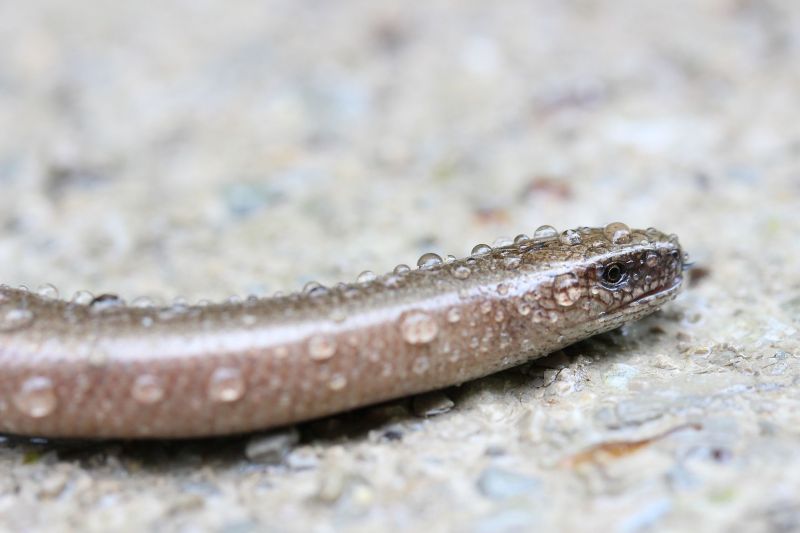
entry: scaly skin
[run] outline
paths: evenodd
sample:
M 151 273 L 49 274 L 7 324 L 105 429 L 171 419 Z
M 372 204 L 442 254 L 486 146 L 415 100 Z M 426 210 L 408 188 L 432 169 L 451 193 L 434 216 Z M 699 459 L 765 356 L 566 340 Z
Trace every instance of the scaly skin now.
M 0 288 L 0 428 L 2 432 L 51 437 L 126 438 L 193 437 L 237 433 L 283 425 L 470 380 L 527 361 L 651 313 L 675 296 L 682 285 L 682 252 L 676 238 L 654 230 L 630 230 L 620 223 L 600 228 L 583 228 L 544 239 L 525 240 L 450 263 L 436 262 L 419 269 L 392 273 L 362 283 L 342 284 L 329 290 L 321 287 L 288 296 L 200 306 L 131 307 L 112 297 L 100 297 L 87 304 L 46 298 L 24 290 Z M 613 285 L 619 273 L 625 278 Z

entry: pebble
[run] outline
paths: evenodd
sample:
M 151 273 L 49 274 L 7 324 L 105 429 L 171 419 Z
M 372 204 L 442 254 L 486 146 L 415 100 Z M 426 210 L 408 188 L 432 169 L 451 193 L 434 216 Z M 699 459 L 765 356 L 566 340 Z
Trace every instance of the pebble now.
M 501 468 L 490 466 L 485 469 L 480 475 L 477 481 L 477 487 L 480 493 L 488 498 L 499 500 L 523 496 L 531 496 L 541 490 L 542 484 L 540 480 Z
M 429 393 L 421 394 L 414 397 L 412 403 L 412 410 L 415 415 L 419 417 L 430 417 L 442 414 L 451 410 L 455 404 L 447 395 L 439 391 Z
M 278 464 L 284 461 L 284 460 L 293 447 L 299 442 L 300 434 L 294 426 L 280 431 L 257 435 L 250 438 L 245 447 L 245 456 L 252 462 L 266 464 Z

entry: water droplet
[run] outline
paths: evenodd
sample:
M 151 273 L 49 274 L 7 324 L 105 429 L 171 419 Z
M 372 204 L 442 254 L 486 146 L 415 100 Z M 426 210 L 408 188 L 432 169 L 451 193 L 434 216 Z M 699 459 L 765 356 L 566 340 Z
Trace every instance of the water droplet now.
M 428 268 L 433 267 L 439 265 L 443 263 L 442 259 L 439 255 L 435 253 L 430 252 L 423 255 L 418 259 L 417 264 L 418 268 Z
M 131 302 L 131 306 L 135 308 L 150 308 L 155 306 L 156 302 L 150 297 L 145 296 L 141 296 L 136 298 Z
M 335 354 L 337 347 L 335 339 L 331 336 L 326 334 L 318 334 L 311 337 L 308 342 L 308 351 L 310 356 L 313 360 L 322 361 L 330 358 Z
M 519 245 L 524 243 L 530 240 L 529 236 L 525 234 L 518 234 L 514 239 L 514 244 Z
M 460 321 L 461 317 L 461 313 L 460 309 L 456 307 L 452 307 L 447 311 L 446 318 L 449 323 L 456 323 Z
M 527 316 L 531 311 L 531 306 L 527 303 L 523 301 L 522 301 L 517 304 L 517 310 L 519 314 L 523 316 Z
M 553 284 L 553 292 L 557 303 L 564 307 L 572 306 L 580 299 L 582 292 L 579 279 L 577 275 L 573 273 L 565 273 L 556 277 Z
M 451 263 L 455 261 L 456 261 L 457 258 L 453 255 L 449 254 L 445 257 L 445 263 Z
M 501 283 L 497 285 L 496 289 L 498 294 L 502 296 L 507 295 L 509 291 L 509 286 L 503 283 Z
M 33 312 L 27 308 L 18 307 L 0 311 L 0 332 L 11 332 L 29 326 L 34 320 L 35 316 Z
M 334 391 L 339 391 L 345 388 L 347 384 L 347 379 L 343 374 L 337 373 L 332 376 L 328 384 L 329 388 Z
M 505 247 L 510 245 L 513 244 L 513 240 L 507 237 L 498 237 L 493 243 L 493 247 L 497 248 L 500 247 Z
M 453 276 L 459 279 L 466 279 L 471 275 L 471 270 L 467 267 L 463 265 L 459 265 L 459 266 L 455 268 L 452 272 L 453 272 Z
M 131 395 L 134 400 L 142 404 L 154 404 L 161 400 L 164 396 L 164 389 L 162 383 L 156 376 L 149 374 L 144 374 L 137 377 L 134 382 L 131 389 Z
M 314 281 L 310 281 L 304 285 L 303 289 L 303 293 L 310 296 L 319 296 L 327 293 L 328 289 L 324 286 L 318 282 Z
M 543 225 L 535 230 L 533 237 L 533 241 L 546 241 L 556 239 L 558 235 L 558 231 L 553 226 L 547 225 Z
M 486 244 L 476 244 L 471 251 L 471 255 L 476 256 L 488 254 L 492 251 L 492 248 Z
M 604 227 L 603 232 L 606 238 L 611 242 L 615 244 L 624 244 L 630 242 L 631 236 L 630 228 L 626 224 L 619 222 L 615 222 L 608 224 Z
M 657 266 L 659 261 L 659 256 L 657 253 L 653 252 L 648 252 L 645 259 L 645 263 L 647 266 L 652 268 Z
M 571 245 L 576 245 L 582 243 L 582 238 L 579 232 L 571 229 L 565 231 L 561 234 L 559 239 L 562 244 Z
M 405 314 L 400 324 L 401 334 L 404 340 L 413 345 L 430 343 L 437 335 L 439 329 L 435 319 L 431 315 L 424 311 L 412 311 Z
M 348 316 L 342 308 L 337 308 L 332 310 L 330 316 L 332 321 L 339 323 L 344 322 Z
M 92 299 L 92 300 L 89 304 L 91 312 L 97 314 L 125 306 L 125 302 L 118 295 L 112 294 L 102 294 Z
M 356 280 L 359 283 L 366 283 L 374 281 L 377 277 L 375 273 L 371 271 L 368 270 L 361 272 L 358 276 Z
M 409 266 L 405 264 L 399 264 L 393 269 L 393 273 L 397 275 L 403 274 L 410 271 L 411 270 Z
M 19 410 L 29 416 L 35 418 L 42 418 L 52 413 L 55 409 L 57 405 L 57 399 L 54 386 L 49 378 L 41 376 L 35 376 L 27 379 L 23 382 L 13 399 L 14 403 Z
M 40 296 L 44 298 L 50 299 L 54 299 L 54 300 L 59 298 L 59 291 L 54 285 L 50 284 L 43 284 L 37 288 L 36 293 Z
M 503 259 L 503 265 L 505 269 L 510 270 L 514 270 L 518 268 L 521 264 L 521 259 L 517 256 L 508 256 Z
M 414 360 L 412 367 L 412 371 L 417 374 L 424 374 L 430 367 L 430 362 L 427 356 L 421 356 Z
M 208 387 L 208 394 L 212 401 L 223 403 L 229 403 L 239 400 L 244 395 L 245 389 L 245 382 L 239 369 L 230 367 L 220 367 L 213 372 L 209 380 Z
M 88 305 L 94 299 L 94 295 L 90 292 L 85 290 L 81 290 L 76 292 L 71 299 L 71 303 L 81 305 Z

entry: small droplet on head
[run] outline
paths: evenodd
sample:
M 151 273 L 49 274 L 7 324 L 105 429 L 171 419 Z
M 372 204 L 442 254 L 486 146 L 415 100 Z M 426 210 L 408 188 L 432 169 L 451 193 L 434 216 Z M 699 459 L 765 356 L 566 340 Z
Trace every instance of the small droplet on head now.
M 564 231 L 560 236 L 559 239 L 562 244 L 571 245 L 576 245 L 582 243 L 582 238 L 579 232 L 575 230 L 572 229 Z
M 52 382 L 49 378 L 41 376 L 34 376 L 25 380 L 15 394 L 13 399 L 14 403 L 19 410 L 30 417 L 37 418 L 42 418 L 52 413 L 55 409 L 57 405 L 57 399 L 54 386 Z
M 374 281 L 377 277 L 375 273 L 371 271 L 367 270 L 360 273 L 357 277 L 356 281 L 359 283 L 366 283 Z
M 399 264 L 393 269 L 393 273 L 397 275 L 403 274 L 410 271 L 411 270 L 409 266 L 405 264 Z
M 146 296 L 139 296 L 132 300 L 130 306 L 136 308 L 140 308 L 144 309 L 153 307 L 157 304 L 153 298 Z
M 503 259 L 503 265 L 505 269 L 510 270 L 514 270 L 518 268 L 521 264 L 521 259 L 517 256 L 508 256 Z
M 328 289 L 324 286 L 318 282 L 314 281 L 310 281 L 304 285 L 303 289 L 303 293 L 310 296 L 319 296 L 327 293 Z
M 498 237 L 493 243 L 493 247 L 497 248 L 511 245 L 513 243 L 512 239 L 511 239 L 507 237 Z
M 239 369 L 231 367 L 220 367 L 215 370 L 209 379 L 208 388 L 208 394 L 210 399 L 215 402 L 224 403 L 229 403 L 239 400 L 244 395 L 245 389 L 245 382 Z
M 608 224 L 604 227 L 603 232 L 606 238 L 611 242 L 615 244 L 625 244 L 631 241 L 631 233 L 630 229 L 626 224 L 619 222 L 615 222 Z
M 529 241 L 530 239 L 529 235 L 523 234 L 518 234 L 514 239 L 514 244 L 519 245 Z
M 451 263 L 455 261 L 456 261 L 457 258 L 453 255 L 452 254 L 448 254 L 445 258 L 444 262 L 447 263 Z
M 546 241 L 555 239 L 558 235 L 558 231 L 553 226 L 547 225 L 543 225 L 536 229 L 533 235 L 533 241 Z
M 335 339 L 331 335 L 323 334 L 318 334 L 311 337 L 308 342 L 308 351 L 309 355 L 313 360 L 320 361 L 329 359 L 335 354 L 337 347 Z
M 553 285 L 553 292 L 556 302 L 561 306 L 566 307 L 571 306 L 577 302 L 581 297 L 582 291 L 578 277 L 576 274 L 569 272 L 560 275 L 555 278 Z
M 484 255 L 489 253 L 493 250 L 489 245 L 485 244 L 476 244 L 471 251 L 471 255 L 474 256 Z
M 347 378 L 342 374 L 339 373 L 332 375 L 328 383 L 329 388 L 334 391 L 339 391 L 345 388 L 347 384 Z
M 455 268 L 452 272 L 454 277 L 461 279 L 466 279 L 471 275 L 471 270 L 467 267 L 463 265 L 459 265 L 459 266 Z
M 418 268 L 428 268 L 433 267 L 439 265 L 443 263 L 442 259 L 439 255 L 435 253 L 430 252 L 423 255 L 418 259 L 417 264 Z
M 131 389 L 131 395 L 136 402 L 147 405 L 159 402 L 164 396 L 164 388 L 159 378 L 151 374 L 142 374 L 135 379 Z
M 71 300 L 71 303 L 81 305 L 87 305 L 94 299 L 94 295 L 90 292 L 85 290 L 75 292 Z
M 437 336 L 439 328 L 435 319 L 428 313 L 424 311 L 412 311 L 405 314 L 401 321 L 400 326 L 401 334 L 404 340 L 410 344 L 425 344 L 430 342 Z
M 89 305 L 91 313 L 98 314 L 117 308 L 123 307 L 125 303 L 118 295 L 112 294 L 102 294 L 92 299 Z
M 30 325 L 34 322 L 35 316 L 32 310 L 22 307 L 16 307 L 8 309 L 0 309 L 0 332 L 10 332 L 24 328 Z
M 41 297 L 48 299 L 59 299 L 59 291 L 54 285 L 50 284 L 44 284 L 37 287 L 36 293 Z

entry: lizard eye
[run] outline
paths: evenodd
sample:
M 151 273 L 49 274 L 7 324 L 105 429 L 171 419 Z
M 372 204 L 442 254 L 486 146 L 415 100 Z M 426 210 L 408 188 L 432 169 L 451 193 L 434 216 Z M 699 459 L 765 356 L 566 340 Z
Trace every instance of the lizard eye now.
M 626 278 L 626 267 L 621 263 L 615 262 L 606 266 L 603 270 L 602 279 L 607 285 L 616 286 L 620 285 Z

